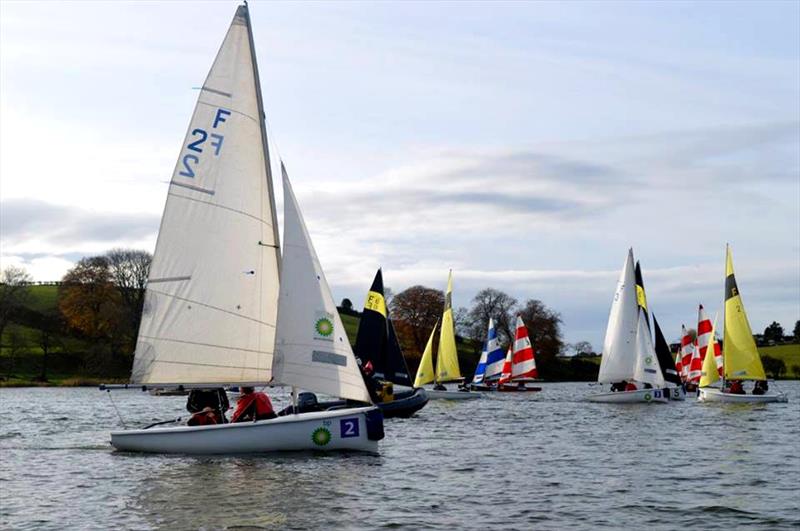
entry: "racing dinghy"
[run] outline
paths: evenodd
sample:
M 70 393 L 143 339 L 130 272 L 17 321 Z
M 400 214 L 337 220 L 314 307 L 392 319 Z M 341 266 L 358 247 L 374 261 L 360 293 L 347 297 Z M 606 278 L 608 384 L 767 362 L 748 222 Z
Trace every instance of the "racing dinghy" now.
M 131 381 L 141 387 L 204 389 L 231 386 L 262 386 L 271 381 L 298 388 L 349 399 L 354 407 L 231 424 L 157 427 L 111 432 L 111 443 L 117 450 L 165 453 L 208 454 L 310 450 L 354 450 L 376 452 L 384 431 L 381 411 L 372 404 L 282 163 L 284 195 L 284 255 L 281 259 L 266 131 L 248 7 L 240 5 L 200 93 L 172 178 L 148 280 Z
M 664 383 L 652 342 L 646 316 L 637 302 L 633 252 L 630 248 L 618 282 L 609 317 L 598 378 L 600 384 L 612 384 L 612 391 L 589 395 L 587 399 L 593 402 L 616 403 L 667 403 L 662 387 Z
M 507 354 L 500 377 L 495 388 L 498 392 L 536 392 L 541 391 L 542 387 L 529 386 L 528 383 L 539 381 L 535 360 L 534 351 L 529 338 L 528 331 L 521 317 L 517 316 L 514 345 L 509 348 Z
M 702 402 L 753 403 L 788 402 L 787 394 L 769 390 L 766 375 L 754 340 L 734 274 L 730 247 L 726 245 L 726 274 L 724 292 L 724 348 L 722 352 L 722 379 L 720 388 L 711 386 L 720 379 L 716 360 L 714 356 L 706 355 L 699 384 L 698 400 Z M 716 342 L 712 326 L 708 349 L 711 353 Z M 747 393 L 742 383 L 748 381 L 756 382 L 751 392 Z
M 455 334 L 452 307 L 452 270 L 449 274 L 443 314 L 441 322 L 435 373 L 433 367 L 433 341 L 436 330 L 436 325 L 434 326 L 421 359 L 414 382 L 414 387 L 421 387 L 426 384 L 434 383 L 434 387 L 425 389 L 429 400 L 441 399 L 458 400 L 464 400 L 480 398 L 481 394 L 461 386 L 457 389 L 448 389 L 443 385 L 448 382 L 464 382 L 460 370 L 455 338 Z

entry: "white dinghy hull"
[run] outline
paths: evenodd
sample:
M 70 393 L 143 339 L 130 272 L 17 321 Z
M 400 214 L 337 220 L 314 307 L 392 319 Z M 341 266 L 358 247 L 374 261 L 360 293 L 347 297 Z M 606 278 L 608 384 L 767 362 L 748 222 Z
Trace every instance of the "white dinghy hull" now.
M 639 389 L 641 390 L 630 391 L 608 392 L 588 396 L 587 400 L 592 402 L 607 403 L 667 403 L 668 399 L 664 393 L 665 389 Z
M 477 399 L 483 397 L 480 393 L 472 391 L 459 391 L 426 389 L 425 391 L 429 400 L 464 400 Z
M 772 403 L 776 402 L 783 403 L 788 402 L 788 398 L 785 394 L 781 393 L 774 394 L 770 393 L 762 395 L 723 393 L 720 389 L 711 387 L 699 388 L 698 401 L 703 402 L 738 403 L 742 404 L 759 403 Z
M 379 408 L 373 406 L 368 407 L 288 415 L 263 421 L 205 426 L 185 426 L 111 432 L 111 443 L 117 450 L 153 453 L 205 454 L 233 454 L 308 450 L 335 451 L 347 450 L 377 453 L 379 440 L 383 437 L 383 418 Z
M 686 401 L 686 391 L 681 387 L 669 387 L 662 390 L 667 394 L 668 399 L 671 401 Z

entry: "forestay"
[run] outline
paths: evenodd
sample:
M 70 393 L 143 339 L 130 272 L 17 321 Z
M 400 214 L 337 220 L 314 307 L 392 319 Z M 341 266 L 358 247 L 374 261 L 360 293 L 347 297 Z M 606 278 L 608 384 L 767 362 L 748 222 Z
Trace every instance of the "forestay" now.
M 239 7 L 201 91 L 172 177 L 150 272 L 132 372 L 133 383 L 225 383 L 268 382 L 271 377 L 277 308 L 279 252 L 264 133 L 256 69 L 247 9 Z
M 278 310 L 276 353 L 273 367 L 275 380 L 283 384 L 330 395 L 370 403 L 370 398 L 317 256 L 308 233 L 286 172 L 282 164 L 284 199 L 284 254 L 281 269 L 281 285 Z
M 633 370 L 636 364 L 636 332 L 638 321 L 634 271 L 633 251 L 630 249 L 620 276 L 612 304 L 607 327 L 598 379 L 602 383 L 611 383 L 633 379 Z

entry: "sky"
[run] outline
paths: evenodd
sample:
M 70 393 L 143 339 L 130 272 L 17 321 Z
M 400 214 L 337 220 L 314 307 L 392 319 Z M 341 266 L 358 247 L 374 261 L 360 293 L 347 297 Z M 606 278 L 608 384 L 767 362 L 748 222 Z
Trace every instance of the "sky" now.
M 678 338 L 681 324 L 695 326 L 699 302 L 713 315 L 722 310 L 725 243 L 732 244 L 737 280 L 755 333 L 776 319 L 789 332 L 800 317 L 800 2 L 268 2 L 251 1 L 250 6 L 274 165 L 284 160 L 334 296 L 361 304 L 377 267 L 395 293 L 417 283 L 443 290 L 453 268 L 456 306 L 468 306 L 478 289 L 495 286 L 520 299 L 537 298 L 561 314 L 566 342 L 587 340 L 600 350 L 616 281 L 630 246 L 642 265 L 649 302 L 669 340 Z M 0 2 L 0 267 L 22 265 L 38 280 L 57 280 L 79 258 L 120 246 L 153 250 L 169 181 L 200 87 L 233 16 L 237 2 Z

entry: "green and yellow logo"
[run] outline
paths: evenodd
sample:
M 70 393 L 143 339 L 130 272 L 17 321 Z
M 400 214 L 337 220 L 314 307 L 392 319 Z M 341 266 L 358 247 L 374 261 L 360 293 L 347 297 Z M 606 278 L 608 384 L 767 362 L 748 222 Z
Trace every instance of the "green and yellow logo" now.
M 647 356 L 645 359 L 645 363 L 648 365 L 650 365 L 651 364 L 653 360 L 651 356 Z
M 331 433 L 328 429 L 324 427 L 320 427 L 313 432 L 311 437 L 314 444 L 318 446 L 325 446 L 330 442 L 331 438 Z
M 329 318 L 325 317 L 320 317 L 315 323 L 315 329 L 316 333 L 325 338 L 329 337 L 333 334 L 334 326 L 332 322 Z
M 644 396 L 645 401 L 649 401 L 653 398 L 652 397 L 650 393 L 646 393 Z

